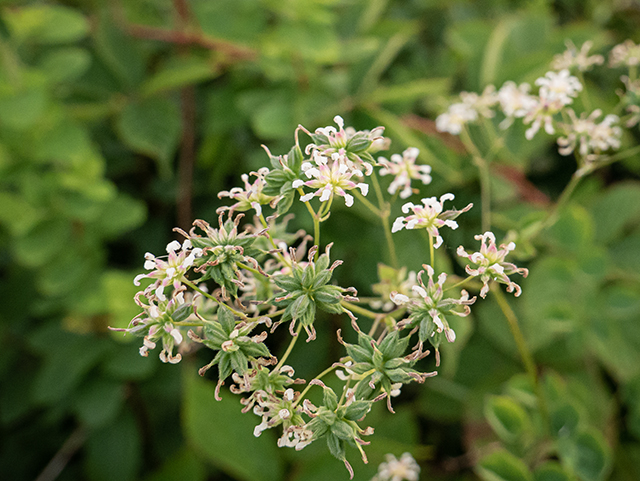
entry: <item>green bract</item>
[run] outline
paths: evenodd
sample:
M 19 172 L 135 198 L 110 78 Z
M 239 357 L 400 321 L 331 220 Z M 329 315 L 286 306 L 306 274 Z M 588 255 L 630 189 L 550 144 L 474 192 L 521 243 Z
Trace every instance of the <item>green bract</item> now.
M 247 371 L 249 362 L 261 358 L 270 358 L 271 355 L 266 345 L 262 342 L 267 336 L 248 337 L 249 333 L 256 327 L 257 323 L 251 323 L 241 322 L 237 325 L 233 314 L 226 306 L 221 305 L 218 310 L 218 320 L 208 322 L 204 329 L 205 338 L 199 339 L 193 335 L 189 336 L 194 340 L 198 340 L 211 349 L 217 352 L 212 362 L 200 370 L 201 376 L 210 368 L 217 364 L 219 369 L 219 383 L 223 382 L 233 371 L 241 375 Z
M 223 297 L 228 291 L 236 298 L 238 286 L 242 284 L 237 275 L 238 267 L 238 262 L 247 262 L 255 265 L 254 255 L 258 255 L 260 251 L 252 247 L 256 237 L 243 232 L 238 234 L 238 223 L 242 217 L 242 213 L 233 220 L 229 218 L 224 223 L 221 216 L 219 220 L 219 229 L 212 228 L 207 222 L 200 220 L 195 221 L 194 225 L 206 232 L 207 237 L 196 236 L 193 228 L 188 236 L 192 245 L 203 250 L 201 255 L 194 264 L 196 267 L 194 271 L 204 273 L 200 280 L 212 279 L 223 288 Z
M 350 344 L 341 340 L 353 362 L 348 368 L 359 381 L 356 387 L 355 395 L 357 399 L 366 398 L 366 399 L 387 397 L 388 409 L 392 411 L 390 398 L 394 383 L 406 384 L 413 380 L 421 382 L 437 373 L 421 373 L 412 368 L 416 362 L 429 354 L 429 351 L 422 352 L 421 347 L 408 356 L 403 356 L 410 341 L 410 336 L 400 337 L 399 331 L 393 331 L 378 343 L 369 335 L 359 332 L 358 337 L 358 344 Z M 375 396 L 379 393 L 378 388 L 383 392 L 380 396 Z
M 309 335 L 308 340 L 315 339 L 315 330 L 313 324 L 318 309 L 328 313 L 336 314 L 347 312 L 340 303 L 346 290 L 340 287 L 329 284 L 333 270 L 343 261 L 336 261 L 329 267 L 329 246 L 326 253 L 322 254 L 316 262 L 312 260 L 316 251 L 315 247 L 309 250 L 309 262 L 304 265 L 294 262 L 291 268 L 291 275 L 280 275 L 273 278 L 276 285 L 284 291 L 284 295 L 277 296 L 273 301 L 276 306 L 285 308 L 280 322 L 285 322 L 291 320 L 290 329 L 293 333 L 295 324 L 299 320 Z

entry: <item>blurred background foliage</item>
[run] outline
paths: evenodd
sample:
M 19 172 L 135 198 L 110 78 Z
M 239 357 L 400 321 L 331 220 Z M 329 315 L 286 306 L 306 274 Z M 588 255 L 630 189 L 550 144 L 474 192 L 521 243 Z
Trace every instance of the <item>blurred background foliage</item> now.
M 434 183 L 421 191 L 428 196 L 454 191 L 460 203 L 479 202 L 477 172 L 456 138 L 436 132 L 433 120 L 459 90 L 481 91 L 488 83 L 532 81 L 543 74 L 568 37 L 578 45 L 589 39 L 600 52 L 628 38 L 639 41 L 640 2 L 629 0 L 527 0 L 142 0 L 38 2 L 4 0 L 0 2 L 0 320 L 0 475 L 1 479 L 175 480 L 322 480 L 347 478 L 343 466 L 314 444 L 299 453 L 277 448 L 270 432 L 253 438 L 254 415 L 242 415 L 237 399 L 227 392 L 215 403 L 212 382 L 196 378 L 197 352 L 176 367 L 138 356 L 138 345 L 107 332 L 107 326 L 125 327 L 135 314 L 133 276 L 141 271 L 144 252 L 162 253 L 174 226 L 188 227 L 193 218 L 216 219 L 217 192 L 240 183 L 240 174 L 268 164 L 261 143 L 277 154 L 285 153 L 293 143 L 293 131 L 299 123 L 310 129 L 329 124 L 337 113 L 358 129 L 385 125 L 395 153 L 411 145 L 420 148 L 420 160 L 434 168 Z M 369 416 L 376 429 L 367 466 L 356 464 L 356 480 L 370 479 L 386 452 L 411 452 L 421 464 L 423 480 L 491 480 L 637 479 L 640 447 L 640 160 L 636 156 L 602 170 L 582 185 L 556 225 L 526 245 L 530 271 L 521 299 L 513 303 L 540 369 L 563 462 L 532 467 L 528 448 L 535 437 L 529 408 L 532 396 L 505 320 L 492 300 L 478 306 L 472 317 L 454 324 L 459 339 L 444 351 L 440 376 L 404 390 L 393 419 L 380 405 Z M 553 201 L 575 170 L 575 162 L 559 156 L 550 139 L 540 135 L 529 143 L 515 127 L 493 177 L 494 224 L 498 229 L 523 228 Z M 336 210 L 322 237 L 335 242 L 333 257 L 345 259 L 340 284 L 356 286 L 366 296 L 376 279 L 384 237 L 371 213 L 357 205 Z M 291 357 L 301 376 L 311 376 L 343 354 L 330 340 L 342 320 L 330 318 L 319 331 L 319 339 Z M 425 244 L 413 233 L 397 233 L 400 262 L 415 270 L 426 257 Z M 470 212 L 469 221 L 449 237 L 451 247 L 470 240 L 480 230 L 478 213 Z M 598 90 L 598 76 L 589 79 L 596 104 L 605 109 L 616 102 L 615 92 Z M 301 215 L 295 227 L 310 228 Z M 494 449 L 499 438 L 505 449 Z

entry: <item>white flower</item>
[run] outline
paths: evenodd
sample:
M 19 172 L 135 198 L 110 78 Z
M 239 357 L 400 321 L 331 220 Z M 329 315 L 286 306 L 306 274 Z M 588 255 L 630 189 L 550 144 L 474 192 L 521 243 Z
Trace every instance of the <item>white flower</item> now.
M 397 154 L 393 154 L 390 161 L 383 157 L 378 158 L 378 163 L 384 167 L 380 171 L 380 176 L 391 175 L 395 176 L 388 189 L 389 194 L 395 194 L 399 188 L 402 188 L 399 195 L 401 199 L 406 199 L 412 194 L 411 183 L 411 179 L 420 179 L 424 185 L 429 184 L 432 179 L 430 175 L 431 169 L 430 165 L 418 165 L 415 163 L 420 150 L 416 148 L 407 148 L 401 156 Z
M 182 246 L 178 241 L 173 241 L 166 246 L 168 255 L 166 260 L 156 257 L 150 253 L 145 253 L 145 259 L 144 268 L 152 272 L 135 276 L 134 283 L 138 287 L 142 278 L 151 278 L 157 280 L 145 290 L 145 295 L 151 295 L 154 290 L 155 296 L 158 300 L 163 301 L 167 299 L 164 293 L 164 288 L 172 284 L 175 290 L 180 286 L 184 275 L 193 264 L 196 258 L 202 254 L 202 249 L 198 248 L 191 248 L 191 243 L 186 241 Z
M 484 299 L 489 290 L 489 282 L 492 280 L 507 285 L 507 292 L 515 292 L 514 296 L 518 297 L 521 293 L 521 289 L 519 285 L 509 279 L 508 275 L 518 273 L 525 277 L 529 274 L 527 268 L 519 268 L 511 263 L 505 262 L 505 258 L 507 254 L 515 249 L 515 243 L 511 242 L 507 245 L 502 244 L 499 250 L 496 246 L 496 241 L 495 236 L 492 232 L 488 231 L 483 234 L 474 236 L 475 239 L 481 241 L 481 250 L 472 254 L 468 254 L 461 245 L 457 248 L 457 254 L 462 257 L 469 259 L 473 264 L 477 264 L 475 269 L 468 265 L 464 268 L 468 274 L 472 276 L 479 276 L 483 284 L 480 294 Z
M 529 94 L 531 87 L 528 83 L 524 83 L 518 86 L 513 81 L 506 81 L 497 93 L 497 96 L 501 109 L 507 118 L 499 125 L 502 129 L 509 127 L 515 118 L 523 118 L 537 106 L 537 98 Z
M 640 65 L 640 45 L 636 45 L 632 40 L 627 40 L 621 44 L 614 46 L 609 55 L 609 63 L 610 67 L 628 66 L 630 67 Z
M 378 472 L 372 481 L 418 481 L 420 471 L 420 467 L 410 453 L 404 452 L 399 461 L 393 454 L 385 454 L 385 461 L 379 465 Z
M 447 112 L 440 115 L 436 118 L 436 127 L 438 131 L 451 133 L 451 134 L 456 135 L 460 134 L 464 125 L 477 119 L 478 115 L 477 111 L 472 107 L 465 103 L 455 103 L 448 108 Z
M 262 215 L 261 205 L 269 204 L 274 202 L 276 197 L 263 194 L 263 190 L 266 185 L 265 176 L 269 173 L 269 169 L 265 167 L 255 172 L 251 172 L 250 175 L 257 177 L 253 183 L 249 183 L 249 175 L 245 174 L 241 176 L 245 188 L 235 187 L 228 191 L 220 191 L 217 198 L 228 197 L 237 201 L 232 207 L 223 207 L 217 210 L 220 211 L 229 210 L 233 211 L 244 212 L 252 208 L 255 210 L 257 215 Z
M 571 76 L 569 70 L 564 69 L 559 72 L 548 71 L 544 77 L 538 78 L 534 83 L 540 87 L 539 96 L 549 102 L 558 101 L 564 105 L 572 104 L 573 100 L 583 88 L 577 77 Z
M 492 118 L 496 113 L 491 109 L 498 101 L 495 86 L 491 85 L 486 86 L 481 95 L 473 92 L 466 92 L 464 91 L 460 93 L 460 97 L 463 103 L 474 109 L 478 114 L 486 118 Z
M 535 97 L 535 105 L 526 115 L 523 120 L 524 125 L 531 123 L 531 125 L 525 133 L 525 137 L 530 141 L 534 136 L 543 124 L 546 134 L 553 135 L 555 132 L 553 117 L 556 113 L 560 112 L 564 105 L 560 99 L 551 100 L 545 97 Z
M 593 45 L 593 42 L 589 41 L 585 42 L 579 52 L 571 40 L 566 40 L 567 49 L 561 54 L 555 55 L 551 65 L 554 70 L 558 70 L 570 69 L 574 67 L 581 71 L 588 71 L 595 65 L 600 65 L 604 63 L 604 57 L 601 55 L 588 55 L 589 51 Z
M 618 126 L 614 125 L 620 120 L 616 115 L 607 115 L 600 124 L 595 121 L 603 112 L 599 109 L 594 111 L 587 117 L 585 112 L 578 118 L 572 109 L 568 109 L 568 114 L 571 119 L 572 123 L 564 125 L 564 129 L 566 136 L 558 138 L 559 152 L 563 155 L 570 155 L 579 144 L 579 154 L 584 157 L 593 152 L 598 154 L 610 148 L 616 149 L 620 147 L 620 138 L 622 134 L 622 129 Z
M 473 205 L 471 203 L 461 210 L 452 209 L 443 212 L 443 204 L 445 200 L 454 200 L 454 194 L 448 193 L 441 196 L 439 201 L 434 197 L 422 199 L 423 205 L 415 205 L 410 202 L 403 205 L 402 209 L 403 213 L 413 212 L 411 215 L 404 217 L 398 217 L 394 222 L 392 229 L 394 233 L 404 228 L 408 229 L 425 228 L 430 235 L 435 239 L 434 247 L 437 248 L 442 244 L 443 240 L 439 233 L 438 229 L 444 226 L 447 226 L 453 229 L 457 229 L 458 225 L 453 219 L 457 218 L 460 214 L 469 210 Z
M 346 158 L 337 154 L 333 154 L 331 160 L 317 153 L 314 156 L 315 166 L 309 162 L 305 162 L 302 167 L 303 172 L 309 180 L 305 182 L 294 181 L 294 187 L 300 187 L 303 185 L 317 190 L 304 195 L 300 199 L 304 202 L 311 200 L 314 196 L 318 196 L 322 202 L 330 201 L 334 194 L 344 197 L 345 203 L 348 207 L 352 206 L 354 201 L 353 196 L 346 192 L 355 188 L 360 189 L 362 195 L 367 195 L 369 186 L 365 183 L 357 183 L 350 180 L 354 175 L 359 178 L 363 176 L 362 172 L 356 168 L 350 168 L 346 162 Z

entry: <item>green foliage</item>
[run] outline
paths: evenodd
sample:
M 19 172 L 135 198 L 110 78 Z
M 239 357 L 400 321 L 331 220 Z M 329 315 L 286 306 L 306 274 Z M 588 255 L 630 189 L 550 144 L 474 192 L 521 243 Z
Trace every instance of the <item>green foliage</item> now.
M 420 148 L 419 161 L 433 166 L 433 184 L 419 188 L 423 198 L 453 190 L 457 202 L 481 204 L 474 161 L 454 138 L 434 131 L 432 121 L 448 102 L 447 96 L 462 90 L 479 92 L 489 83 L 536 81 L 569 38 L 578 46 L 591 39 L 598 54 L 637 33 L 633 10 L 624 2 L 462 2 L 207 0 L 168 2 L 123 0 L 115 7 L 88 2 L 9 1 L 0 8 L 0 291 L 4 300 L 0 315 L 0 427 L 0 472 L 8 479 L 34 479 L 67 441 L 81 440 L 59 479 L 119 480 L 144 479 L 226 480 L 337 479 L 347 474 L 312 446 L 299 453 L 276 449 L 270 432 L 256 438 L 250 434 L 260 419 L 226 398 L 216 403 L 211 384 L 141 356 L 128 337 L 107 333 L 107 326 L 125 328 L 139 311 L 133 302 L 132 272 L 140 272 L 145 251 L 162 252 L 174 224 L 188 230 L 191 217 L 212 218 L 219 203 L 214 194 L 238 183 L 239 175 L 266 165 L 260 143 L 283 155 L 271 155 L 265 195 L 282 195 L 276 213 L 302 212 L 291 183 L 300 177 L 304 152 L 298 144 L 288 151 L 296 125 L 326 126 L 337 113 L 359 129 L 384 125 L 396 152 L 411 145 Z M 640 455 L 640 255 L 640 195 L 638 154 L 601 170 L 579 186 L 550 227 L 540 228 L 550 206 L 575 170 L 573 160 L 558 156 L 549 136 L 525 141 L 523 126 L 514 126 L 506 135 L 492 167 L 492 227 L 512 234 L 529 272 L 519 301 L 511 302 L 543 382 L 547 420 L 500 307 L 490 299 L 469 318 L 448 320 L 458 336 L 455 343 L 442 345 L 440 374 L 417 390 L 410 384 L 394 402 L 406 409 L 395 419 L 378 413 L 379 437 L 368 449 L 371 463 L 355 475 L 369 480 L 385 453 L 410 451 L 423 466 L 423 478 L 446 481 L 469 476 L 468 470 L 441 461 L 485 452 L 473 470 L 487 481 L 546 481 L 635 479 Z M 328 342 L 340 325 L 342 285 L 353 285 L 370 297 L 378 262 L 391 263 L 372 227 L 376 219 L 363 207 L 334 208 L 326 230 L 336 242 L 331 257 L 346 261 L 334 280 L 327 255 L 274 278 L 286 318 L 318 330 L 318 347 L 310 346 L 300 371 L 333 360 Z M 356 313 L 365 330 L 345 346 L 357 373 L 373 371 L 356 387 L 370 398 L 431 368 L 430 359 L 403 359 L 408 340 L 395 331 L 374 347 L 365 319 Z M 205 275 L 236 297 L 239 286 L 227 279 L 274 247 L 264 238 L 238 232 L 230 219 L 199 237 L 208 254 L 197 260 Z M 234 346 L 217 357 L 221 380 L 272 353 L 245 333 L 231 339 L 239 320 L 224 309 L 201 336 L 215 347 Z M 369 402 L 339 407 L 327 387 L 322 427 L 332 454 L 342 457 Z M 597 74 L 585 73 L 592 107 L 611 112 L 619 99 L 609 86 L 624 72 L 606 69 Z M 398 257 L 408 270 L 418 270 L 429 256 L 427 244 L 412 244 L 398 233 Z M 481 231 L 479 210 L 445 240 L 453 248 Z M 283 374 L 267 375 L 264 369 L 254 381 L 267 392 L 284 391 L 293 381 Z M 349 154 L 373 163 L 369 139 L 353 138 L 345 147 Z M 437 251 L 436 265 L 454 265 L 454 252 Z M 421 340 L 439 341 L 432 322 L 425 322 Z M 478 140 L 499 123 L 491 119 L 470 135 Z M 300 139 L 327 145 L 329 139 L 299 130 Z M 622 139 L 625 147 L 638 144 L 636 126 Z M 184 354 L 202 364 L 212 360 L 197 352 Z M 188 6 L 185 16 L 173 9 L 182 2 Z M 291 230 L 312 229 L 301 220 Z M 173 321 L 186 322 L 182 311 Z

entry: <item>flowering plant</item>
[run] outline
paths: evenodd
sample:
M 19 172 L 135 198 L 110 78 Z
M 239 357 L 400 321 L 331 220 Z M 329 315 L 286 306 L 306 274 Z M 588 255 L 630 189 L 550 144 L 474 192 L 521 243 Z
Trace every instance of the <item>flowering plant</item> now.
M 476 299 L 463 289 L 456 299 L 459 286 L 478 277 L 483 281 L 483 298 L 492 280 L 514 286 L 508 275 L 516 272 L 526 276 L 526 269 L 504 268 L 505 249 L 485 269 L 466 269 L 470 276 L 452 285 L 443 271 L 434 284 L 435 252 L 444 242 L 440 227 L 458 228 L 456 219 L 473 206 L 443 211 L 443 202 L 455 200 L 452 193 L 422 199 L 422 205 L 405 203 L 401 215 L 389 227 L 390 203 L 385 199 L 378 177 L 393 176 L 387 191 L 394 200 L 409 198 L 414 192 L 412 181 L 429 184 L 431 167 L 417 163 L 419 152 L 415 147 L 376 161 L 372 154 L 389 145 L 381 126 L 369 132 L 345 128 L 341 116 L 333 118 L 339 128 L 330 126 L 311 132 L 301 126 L 295 131 L 295 144 L 286 155 L 274 156 L 267 150 L 272 166 L 253 173 L 254 181 L 243 175 L 244 186 L 218 194 L 237 203 L 219 209 L 218 228 L 196 219 L 190 232 L 175 229 L 185 240 L 168 244 L 166 260 L 146 253 L 144 266 L 149 272 L 135 277 L 136 286 L 145 278 L 153 281 L 135 296 L 143 311 L 124 331 L 144 338 L 140 353 L 145 356 L 162 340 L 161 361 L 179 363 L 189 341 L 213 351 L 212 360 L 198 371 L 202 376 L 217 365 L 216 399 L 220 399 L 223 386 L 229 382 L 231 392 L 242 395 L 243 411 L 252 411 L 261 418 L 253 433 L 258 436 L 266 429 L 282 429 L 277 446 L 299 449 L 321 439 L 353 475 L 345 447 L 355 446 L 366 463 L 365 439 L 374 429 L 363 424 L 372 404 L 385 398 L 389 411 L 393 412 L 391 398 L 399 395 L 402 386 L 414 381 L 421 383 L 438 372 L 422 372 L 419 362 L 430 354 L 427 344 L 435 349 L 437 367 L 440 363 L 440 343 L 457 339 L 446 316 L 468 316 Z M 335 197 L 342 197 L 347 208 L 359 202 L 379 216 L 386 235 L 395 284 L 378 291 L 379 296 L 361 302 L 354 287 L 342 287 L 332 280 L 343 260 L 331 260 L 331 242 L 323 248 L 320 241 L 321 225 L 329 219 Z M 346 343 L 338 329 L 337 338 L 346 350 L 345 355 L 308 381 L 294 377 L 294 369 L 286 363 L 303 328 L 310 343 L 316 339 L 315 324 L 328 315 L 347 315 L 358 343 Z M 428 258 L 418 276 L 398 266 L 392 234 L 403 229 L 424 231 L 428 239 Z M 314 236 L 286 234 L 287 213 L 296 198 L 305 205 L 314 226 Z M 268 339 L 279 325 L 287 323 L 291 341 L 283 354 L 274 353 Z M 317 406 L 306 396 L 314 385 L 323 389 L 322 402 Z M 342 386 L 336 390 L 320 380 L 334 371 Z M 366 199 L 371 185 L 377 195 L 378 207 Z M 303 149 L 299 134 L 307 134 L 311 141 Z M 253 216 L 256 223 L 241 223 L 246 216 Z M 201 309 L 202 298 L 211 304 L 208 310 Z M 307 384 L 303 390 L 294 390 L 293 385 Z M 425 270 L 429 279 L 426 285 L 422 278 Z M 265 208 L 275 209 L 267 218 Z M 304 253 L 310 238 L 314 244 Z M 483 236 L 496 239 L 489 231 Z

